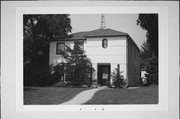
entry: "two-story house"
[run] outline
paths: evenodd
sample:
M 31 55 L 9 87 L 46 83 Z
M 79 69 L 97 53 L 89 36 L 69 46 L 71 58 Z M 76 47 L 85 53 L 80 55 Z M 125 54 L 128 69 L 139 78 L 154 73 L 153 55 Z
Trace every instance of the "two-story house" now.
M 73 38 L 63 41 L 61 39 L 53 41 L 50 42 L 50 51 L 49 64 L 54 64 L 54 65 L 65 60 L 63 59 L 62 55 L 58 52 L 58 49 L 65 51 L 65 45 L 70 46 L 68 47 L 73 48 L 74 42 L 78 41 L 82 42 L 82 47 L 86 53 L 87 57 L 91 59 L 93 68 L 95 69 L 95 75 L 93 78 L 97 80 L 100 85 L 104 85 L 103 80 L 112 80 L 111 78 L 111 74 L 115 68 L 117 68 L 118 63 L 120 67 L 120 71 L 124 77 L 127 83 L 127 86 L 133 86 L 137 85 L 140 80 L 139 59 L 139 53 L 140 51 L 137 45 L 127 33 L 122 32 L 107 28 L 108 29 L 104 29 L 102 28 L 96 30 L 85 32 L 80 32 L 72 34 Z

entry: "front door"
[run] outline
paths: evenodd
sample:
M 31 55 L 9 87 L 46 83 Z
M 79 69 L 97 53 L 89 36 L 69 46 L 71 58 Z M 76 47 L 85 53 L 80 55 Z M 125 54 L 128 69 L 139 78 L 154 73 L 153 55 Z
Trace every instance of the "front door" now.
M 102 86 L 108 85 L 110 82 L 110 64 L 98 64 L 98 84 L 100 84 Z

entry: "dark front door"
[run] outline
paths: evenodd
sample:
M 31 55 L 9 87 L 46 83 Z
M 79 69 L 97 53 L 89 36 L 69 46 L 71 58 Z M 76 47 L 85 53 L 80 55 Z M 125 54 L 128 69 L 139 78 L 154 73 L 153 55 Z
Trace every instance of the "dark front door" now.
M 98 84 L 100 84 L 102 86 L 108 85 L 110 82 L 110 64 L 98 64 Z

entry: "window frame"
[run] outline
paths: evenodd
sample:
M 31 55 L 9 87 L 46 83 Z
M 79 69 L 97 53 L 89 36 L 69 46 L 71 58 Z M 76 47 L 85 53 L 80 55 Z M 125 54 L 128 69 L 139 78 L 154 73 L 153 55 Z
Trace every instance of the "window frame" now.
M 59 44 L 63 44 L 64 46 L 64 52 L 65 50 L 65 43 L 61 43 L 57 42 L 56 45 L 56 55 L 59 55 L 64 53 L 59 53 L 58 50 L 58 46 Z
M 103 38 L 102 41 L 102 46 L 105 50 L 108 46 L 108 42 L 107 38 Z M 106 47 L 104 47 L 104 42 L 106 41 L 107 42 L 106 45 Z

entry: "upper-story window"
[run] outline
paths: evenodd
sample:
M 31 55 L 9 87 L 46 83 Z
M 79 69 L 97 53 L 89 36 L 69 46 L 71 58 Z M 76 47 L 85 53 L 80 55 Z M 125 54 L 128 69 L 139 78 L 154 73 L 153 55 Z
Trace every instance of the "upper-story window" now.
M 103 48 L 107 48 L 108 46 L 108 41 L 105 37 L 102 41 L 102 46 Z
M 63 43 L 57 43 L 56 46 L 56 54 L 63 54 L 63 53 L 65 50 L 65 44 Z
M 74 42 L 75 45 L 79 45 L 80 49 L 83 50 L 84 50 L 84 42 L 82 41 L 78 41 Z

